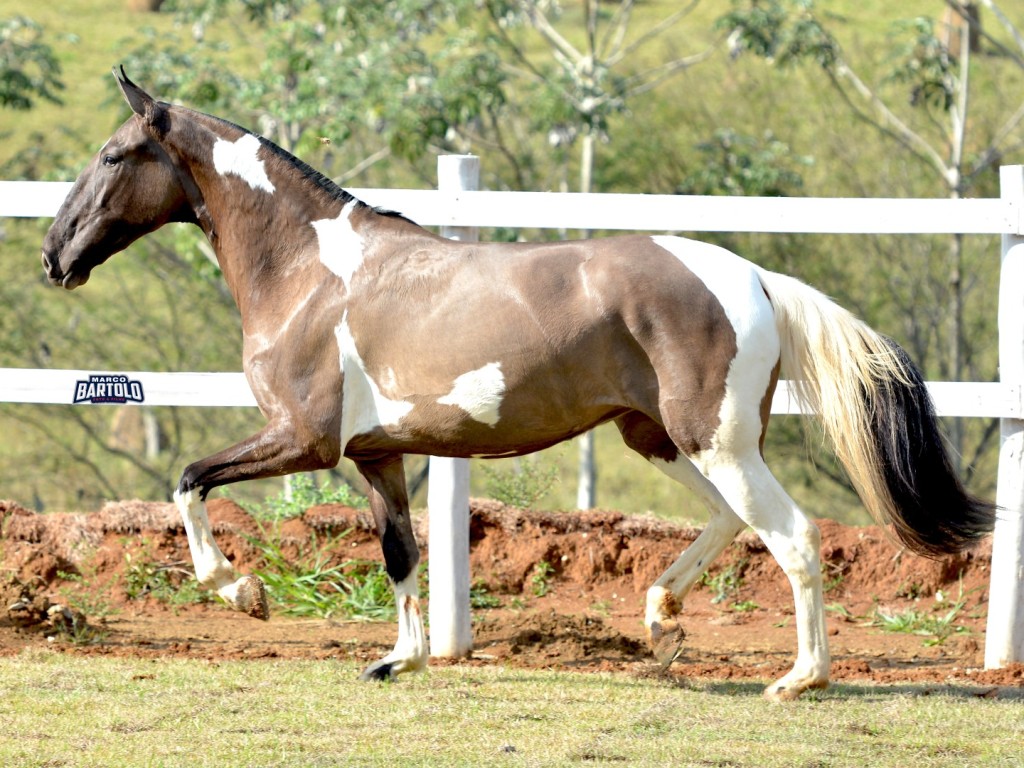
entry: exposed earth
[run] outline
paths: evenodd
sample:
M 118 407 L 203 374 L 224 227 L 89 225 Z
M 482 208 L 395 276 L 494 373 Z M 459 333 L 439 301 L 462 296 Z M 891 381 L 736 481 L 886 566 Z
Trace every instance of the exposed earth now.
M 676 662 L 664 673 L 647 649 L 642 622 L 644 590 L 700 532 L 696 529 L 605 511 L 555 513 L 520 511 L 491 501 L 473 501 L 471 523 L 471 565 L 474 584 L 501 606 L 475 609 L 473 659 L 459 663 L 671 675 L 683 679 L 774 679 L 791 668 L 796 646 L 792 593 L 783 574 L 757 538 L 745 533 L 723 555 L 686 600 L 682 619 L 687 636 Z M 206 659 L 345 658 L 368 662 L 388 653 L 396 637 L 395 623 L 285 617 L 279 612 L 265 623 L 234 613 L 216 601 L 180 605 L 168 601 L 166 593 L 136 594 L 139 572 L 162 572 L 177 585 L 190 566 L 187 542 L 177 512 L 171 503 L 113 502 L 90 514 L 40 514 L 3 501 L 0 576 L 0 654 L 15 654 L 37 645 L 69 653 L 144 657 L 180 656 Z M 989 671 L 982 670 L 991 545 L 987 542 L 965 555 L 933 562 L 898 550 L 878 528 L 844 526 L 820 520 L 833 681 L 966 683 L 982 692 L 1024 688 L 1024 665 Z M 329 549 L 331 562 L 381 559 L 369 512 L 324 504 L 285 524 L 278 535 L 285 554 L 308 552 L 346 531 Z M 254 520 L 230 500 L 211 500 L 208 509 L 220 547 L 242 573 L 266 567 L 250 537 L 261 535 Z M 906 621 L 916 617 L 927 634 L 899 633 L 881 628 L 881 614 Z M 426 552 L 426 520 L 419 520 L 420 538 Z

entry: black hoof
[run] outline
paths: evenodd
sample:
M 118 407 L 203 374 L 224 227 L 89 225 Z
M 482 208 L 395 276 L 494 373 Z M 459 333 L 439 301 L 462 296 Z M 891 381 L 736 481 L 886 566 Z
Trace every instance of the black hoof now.
M 392 670 L 393 665 L 388 663 L 368 668 L 358 677 L 362 681 L 367 681 L 390 682 L 394 680 L 395 676 Z

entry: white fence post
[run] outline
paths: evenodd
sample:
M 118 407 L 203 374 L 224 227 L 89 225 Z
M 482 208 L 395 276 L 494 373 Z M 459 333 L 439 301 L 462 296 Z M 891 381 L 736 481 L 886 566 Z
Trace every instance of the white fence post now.
M 1001 421 L 1001 434 L 996 501 L 999 508 L 993 542 L 985 652 L 985 667 L 989 669 L 1002 667 L 1009 663 L 1024 661 L 1024 419 L 1003 417 Z M 1020 233 L 1024 220 L 1024 166 L 1007 166 L 1000 169 L 1001 197 L 1015 202 L 1017 234 L 1003 234 L 998 318 L 1000 379 L 1004 383 L 1024 383 L 1024 236 Z
M 429 534 L 428 550 L 430 640 L 431 656 L 457 658 L 469 655 L 472 650 L 472 637 L 469 601 L 470 583 L 469 558 L 469 461 L 465 459 L 430 457 L 428 486 Z M 463 156 L 438 156 L 438 191 L 456 194 L 461 191 L 476 191 L 479 186 L 479 157 Z M 445 226 L 441 230 L 442 236 L 465 241 L 477 241 L 478 228 Z

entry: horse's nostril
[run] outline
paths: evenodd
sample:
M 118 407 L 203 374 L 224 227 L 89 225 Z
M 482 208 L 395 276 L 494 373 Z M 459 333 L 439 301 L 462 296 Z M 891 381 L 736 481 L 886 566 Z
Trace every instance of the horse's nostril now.
M 60 273 L 59 262 L 54 258 L 44 249 L 41 253 L 41 261 L 46 278 L 54 285 L 61 285 L 63 277 Z

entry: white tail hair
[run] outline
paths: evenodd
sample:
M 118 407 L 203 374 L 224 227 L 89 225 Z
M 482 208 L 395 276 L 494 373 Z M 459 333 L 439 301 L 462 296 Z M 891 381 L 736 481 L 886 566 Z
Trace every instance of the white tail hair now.
M 968 496 L 952 468 L 922 376 L 903 349 L 816 290 L 791 277 L 758 269 L 759 278 L 773 305 L 782 346 L 781 361 L 783 375 L 791 379 L 799 400 L 819 416 L 825 435 L 870 514 L 879 524 L 892 524 L 899 539 L 914 551 L 931 556 L 959 550 L 993 528 L 994 505 Z

